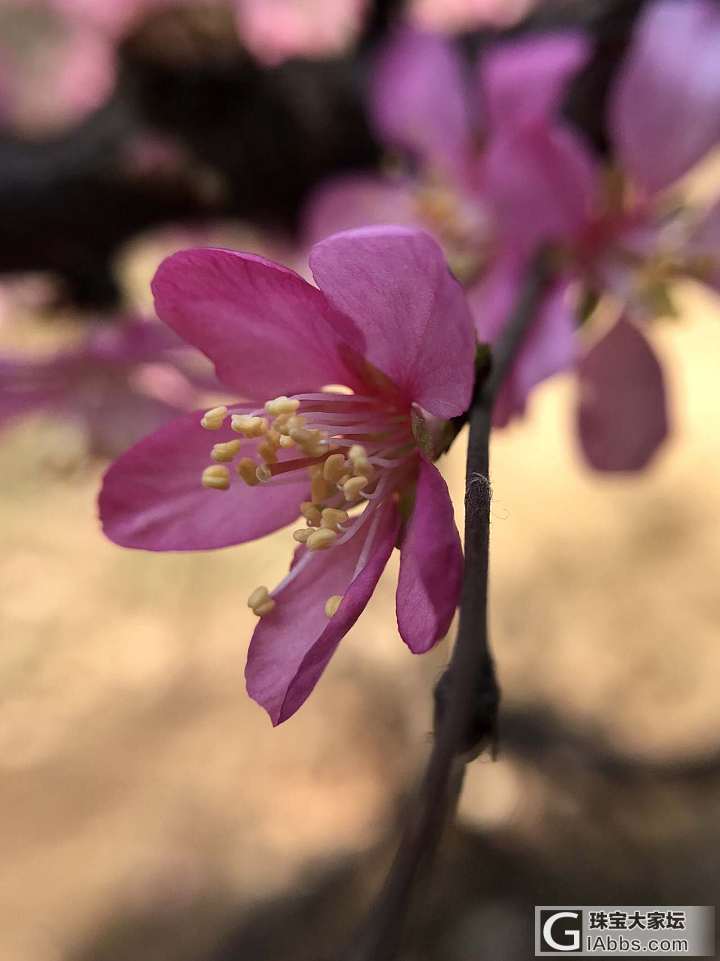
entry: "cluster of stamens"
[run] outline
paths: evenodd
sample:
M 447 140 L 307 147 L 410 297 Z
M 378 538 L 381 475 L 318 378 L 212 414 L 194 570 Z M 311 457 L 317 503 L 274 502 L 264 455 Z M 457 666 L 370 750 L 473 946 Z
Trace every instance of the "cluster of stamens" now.
M 282 396 L 266 402 L 262 410 L 236 414 L 223 406 L 207 411 L 200 422 L 208 431 L 219 430 L 228 422 L 239 438 L 213 445 L 210 454 L 212 462 L 202 473 L 202 483 L 207 489 L 229 490 L 233 474 L 250 487 L 272 482 L 297 481 L 297 471 L 307 472 L 311 497 L 299 505 L 306 526 L 292 532 L 294 540 L 312 553 L 327 550 L 351 537 L 370 499 L 385 492 L 387 484 L 379 491 L 380 477 L 386 465 L 402 465 L 408 458 L 408 415 L 392 411 L 388 414 L 377 401 L 352 395 L 324 393 L 291 398 Z M 247 604 L 259 618 L 269 614 L 276 603 L 266 587 L 259 587 L 251 594 Z M 329 619 L 335 614 L 342 600 L 341 595 L 334 595 L 325 602 L 324 612 Z M 253 443 L 255 457 L 239 456 L 249 441 Z

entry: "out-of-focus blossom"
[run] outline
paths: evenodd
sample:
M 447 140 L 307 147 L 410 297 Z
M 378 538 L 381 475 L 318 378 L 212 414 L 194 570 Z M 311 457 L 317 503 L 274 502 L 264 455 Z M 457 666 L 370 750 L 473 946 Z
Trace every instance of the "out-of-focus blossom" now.
M 34 135 L 50 133 L 78 121 L 102 104 L 111 92 L 115 78 L 115 52 L 113 44 L 93 27 L 62 15 L 49 6 L 17 0 L 10 0 L 0 7 L 0 77 L 3 123 L 25 134 Z
M 409 7 L 409 18 L 412 23 L 425 30 L 454 32 L 486 26 L 501 27 L 508 27 L 518 22 L 535 6 L 537 0 L 411 0 Z
M 490 50 L 477 65 L 474 97 L 468 98 L 462 67 L 449 44 L 436 37 L 406 33 L 395 40 L 379 61 L 371 109 L 379 133 L 389 144 L 412 152 L 419 161 L 420 177 L 384 181 L 356 178 L 321 189 L 307 214 L 310 232 L 339 227 L 343 209 L 359 224 L 363 204 L 369 221 L 383 221 L 382 203 L 389 204 L 390 216 L 425 223 L 445 245 L 452 266 L 467 285 L 479 336 L 491 343 L 499 334 L 516 301 L 528 264 L 541 245 L 554 247 L 561 265 L 556 285 L 538 311 L 493 413 L 500 426 L 524 409 L 529 390 L 544 377 L 574 365 L 577 355 L 577 306 L 581 289 L 597 297 L 609 293 L 623 308 L 623 324 L 641 324 L 671 308 L 667 285 L 680 274 L 694 276 L 717 287 L 720 279 L 719 210 L 695 217 L 673 205 L 667 192 L 719 141 L 720 125 L 720 9 L 710 0 L 660 0 L 645 6 L 610 96 L 608 122 L 616 166 L 610 176 L 576 130 L 559 116 L 567 84 L 588 55 L 582 38 L 566 35 L 509 42 Z M 666 403 L 662 374 L 649 378 L 645 352 L 627 350 L 646 386 L 645 399 L 653 389 L 658 417 L 650 416 L 651 404 L 635 404 L 627 413 L 636 439 L 646 428 L 646 449 L 657 449 L 667 430 Z M 597 469 L 638 469 L 640 441 L 634 446 L 613 450 L 606 444 L 583 445 Z M 592 348 L 593 356 L 607 357 L 607 345 L 619 350 L 632 343 L 623 326 Z M 420 202 L 429 181 L 443 201 L 429 208 Z M 597 437 L 599 417 L 612 405 L 595 404 L 592 422 Z M 619 430 L 614 416 L 605 434 Z M 474 139 L 466 118 L 476 118 Z M 586 398 L 581 424 L 589 424 Z M 479 129 L 484 137 L 481 151 L 477 148 Z M 631 378 L 627 362 L 618 366 Z
M 185 361 L 185 348 L 166 328 L 153 322 L 132 320 L 93 330 L 78 346 L 60 350 L 47 359 L 6 355 L 0 358 L 0 428 L 30 414 L 42 412 L 76 423 L 86 433 L 88 452 L 101 456 L 114 456 L 147 432 L 166 422 L 179 412 L 191 409 L 217 385 L 208 377 L 195 377 L 193 367 Z
M 413 652 L 423 653 L 447 632 L 458 599 L 463 559 L 448 491 L 427 447 L 428 423 L 463 413 L 471 398 L 475 350 L 472 322 L 461 288 L 451 276 L 438 245 L 425 233 L 401 228 L 370 228 L 331 237 L 312 249 L 310 260 L 317 288 L 292 271 L 257 256 L 225 250 L 194 250 L 174 255 L 161 266 L 153 284 L 158 315 L 182 337 L 212 358 L 220 381 L 245 395 L 245 402 L 177 420 L 128 451 L 108 470 L 100 498 L 101 515 L 107 536 L 124 546 L 157 550 L 211 549 L 250 541 L 302 517 L 307 523 L 293 534 L 297 547 L 289 574 L 272 592 L 258 587 L 248 602 L 260 619 L 250 647 L 246 677 L 249 692 L 278 724 L 295 712 L 311 692 L 340 640 L 362 612 L 395 545 L 402 550 L 396 608 L 400 634 Z
M 347 48 L 360 29 L 367 6 L 367 0 L 234 0 L 238 29 L 242 41 L 261 61 L 273 65 L 295 56 L 318 57 L 337 55 Z
M 478 334 L 481 340 L 494 342 L 514 305 L 527 265 L 539 243 L 583 222 L 592 206 L 593 168 L 583 161 L 572 165 L 578 190 L 560 204 L 545 201 L 548 191 L 557 189 L 553 165 L 545 166 L 544 159 L 571 153 L 569 128 L 560 120 L 559 111 L 567 82 L 588 55 L 585 40 L 576 33 L 542 36 L 501 45 L 482 59 L 474 74 L 467 70 L 450 42 L 442 37 L 405 28 L 396 34 L 378 60 L 372 83 L 371 112 L 377 132 L 387 143 L 413 154 L 419 173 L 390 179 L 357 175 L 325 184 L 309 202 L 305 226 L 310 239 L 363 222 L 423 224 L 442 244 L 454 273 L 466 284 Z M 495 406 L 494 422 L 501 426 L 523 411 L 529 391 L 538 381 L 572 365 L 576 352 L 570 278 L 562 277 L 548 294 Z

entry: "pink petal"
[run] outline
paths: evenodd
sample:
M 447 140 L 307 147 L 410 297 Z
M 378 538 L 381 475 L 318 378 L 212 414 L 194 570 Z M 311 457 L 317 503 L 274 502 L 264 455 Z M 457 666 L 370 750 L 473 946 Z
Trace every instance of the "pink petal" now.
M 493 413 L 493 423 L 498 427 L 506 426 L 512 418 L 524 412 L 529 395 L 539 383 L 574 366 L 577 354 L 575 312 L 571 301 L 569 283 L 560 279 L 546 297 L 521 346 L 516 360 L 498 395 Z
M 200 426 L 200 411 L 172 421 L 119 457 L 106 473 L 99 499 L 100 514 L 105 535 L 121 546 L 160 551 L 206 550 L 242 543 L 259 537 L 288 524 L 298 516 L 300 502 L 308 496 L 307 477 L 284 486 L 260 485 L 251 489 L 238 478 L 233 478 L 230 489 L 226 492 L 205 489 L 200 482 L 202 470 L 211 463 L 209 454 L 212 444 L 238 438 L 229 428 L 209 432 Z M 247 450 L 241 450 L 239 456 L 251 456 L 254 447 L 249 442 Z
M 567 127 L 558 125 L 551 127 L 537 124 L 499 135 L 491 140 L 485 155 L 484 184 L 487 200 L 495 215 L 502 236 L 526 250 L 539 243 L 555 240 L 572 238 L 587 222 L 596 207 L 598 178 L 595 162 L 577 135 Z
M 353 625 L 365 607 L 395 545 L 399 527 L 397 509 L 391 502 L 378 508 L 378 515 L 344 545 L 339 545 L 326 552 L 317 552 L 308 557 L 304 549 L 299 550 L 297 563 L 306 565 L 289 584 L 275 595 L 276 607 L 270 614 L 263 617 L 255 630 L 249 650 L 246 674 L 248 694 L 267 710 L 274 726 L 286 720 L 302 705 L 313 689 L 341 639 Z M 329 620 L 323 611 L 326 600 L 333 595 L 341 595 L 343 599 L 335 615 Z
M 88 432 L 90 451 L 97 456 L 112 458 L 116 457 L 146 435 L 174 420 L 183 408 L 133 390 L 126 384 L 113 384 L 109 379 L 102 393 L 95 398 L 93 403 L 88 403 L 81 392 L 66 399 L 68 409 L 83 421 Z
M 667 400 L 662 369 L 649 343 L 637 327 L 626 319 L 621 319 L 581 360 L 578 371 L 580 392 L 578 416 L 579 439 L 585 456 L 592 467 L 602 471 L 637 471 L 647 466 L 668 434 Z
M 365 357 L 392 380 L 409 399 L 438 417 L 450 417 L 466 411 L 473 387 L 475 342 L 471 316 L 461 287 L 450 274 L 440 247 L 427 233 L 399 227 L 387 227 L 352 231 L 329 238 L 314 247 L 310 256 L 310 265 L 317 283 L 333 305 L 352 319 L 365 336 Z
M 527 267 L 528 258 L 512 247 L 500 252 L 489 264 L 481 279 L 468 290 L 468 300 L 474 320 L 478 339 L 481 343 L 492 344 L 503 330 L 513 311 L 520 295 L 524 274 Z
M 631 48 L 619 71 L 609 106 L 609 121 L 621 163 L 639 186 L 652 193 L 664 188 L 686 173 L 720 139 L 720 8 L 710 0 L 659 0 L 646 6 L 637 24 Z
M 479 92 L 486 106 L 488 124 L 493 132 L 505 131 L 531 123 L 550 120 L 559 113 L 568 82 L 587 60 L 589 51 L 587 39 L 579 33 L 557 33 L 497 45 L 480 58 L 478 69 L 478 82 Z
M 402 27 L 383 48 L 374 69 L 371 91 L 371 114 L 380 137 L 391 145 L 413 151 L 424 161 L 437 164 L 452 171 L 460 170 L 469 150 L 470 134 L 465 80 L 461 62 L 450 41 L 437 35 Z
M 219 249 L 195 249 L 178 253 L 166 259 L 158 269 L 152 284 L 157 314 L 186 341 L 203 351 L 213 362 L 220 380 L 246 398 L 263 399 L 339 383 L 352 387 L 355 383 L 337 354 L 341 336 L 362 352 L 362 339 L 349 322 L 330 307 L 322 294 L 293 271 L 254 255 Z
M 454 522 L 453 508 L 445 482 L 437 469 L 427 461 L 421 460 L 415 503 L 401 546 L 400 570 L 396 599 L 397 620 L 401 636 L 413 653 L 424 653 L 447 634 L 459 599 L 462 584 L 463 558 L 459 535 Z
M 304 56 L 321 57 L 340 53 L 346 48 L 360 29 L 368 0 L 234 0 L 239 34 L 246 46 L 264 63 L 275 65 L 290 57 Z
M 377 177 L 355 175 L 336 178 L 324 183 L 312 193 L 305 209 L 303 235 L 309 243 L 315 243 L 335 233 L 370 225 L 395 224 L 410 226 L 420 226 L 411 180 L 394 181 Z

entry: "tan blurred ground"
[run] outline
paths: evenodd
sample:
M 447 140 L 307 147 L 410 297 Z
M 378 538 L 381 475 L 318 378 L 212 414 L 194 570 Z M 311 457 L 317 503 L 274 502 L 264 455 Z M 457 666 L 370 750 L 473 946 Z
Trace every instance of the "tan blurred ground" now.
M 309 865 L 321 866 L 342 851 L 359 851 L 374 842 L 390 799 L 409 781 L 428 747 L 429 691 L 447 652 L 417 660 L 405 651 L 393 628 L 393 570 L 387 573 L 372 604 L 299 715 L 275 732 L 243 690 L 244 655 L 253 623 L 244 601 L 251 587 L 279 579 L 290 553 L 286 532 L 247 547 L 203 556 L 163 556 L 125 552 L 102 540 L 93 513 L 99 471 L 88 466 L 58 477 L 40 453 L 56 432 L 44 421 L 3 436 L 0 446 L 0 820 L 0 960 L 53 961 L 66 957 L 111 916 L 148 906 L 160 913 L 204 900 L 208 910 L 172 954 L 154 958 L 200 958 L 230 910 L 291 887 Z M 717 403 L 720 317 L 717 301 L 690 287 L 682 293 L 686 318 L 658 330 L 657 343 L 672 380 L 675 438 L 649 473 L 634 479 L 600 479 L 580 466 L 572 443 L 572 383 L 556 382 L 537 394 L 529 420 L 495 439 L 493 454 L 492 605 L 493 638 L 507 708 L 548 706 L 574 729 L 593 728 L 620 752 L 661 761 L 699 756 L 719 744 L 720 700 L 717 696 L 720 544 L 720 407 Z M 462 809 L 467 822 L 486 830 L 520 830 L 528 821 L 528 774 L 507 759 L 473 767 Z M 461 493 L 463 452 L 459 443 L 444 466 L 453 491 Z

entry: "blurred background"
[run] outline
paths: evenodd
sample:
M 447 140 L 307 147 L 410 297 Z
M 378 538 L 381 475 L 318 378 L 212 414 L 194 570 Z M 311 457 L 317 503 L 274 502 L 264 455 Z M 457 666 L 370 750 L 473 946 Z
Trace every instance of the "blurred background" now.
M 447 641 L 423 659 L 411 657 L 395 633 L 393 563 L 307 705 L 276 731 L 244 691 L 243 663 L 254 620 L 244 601 L 256 584 L 280 581 L 288 564 L 287 531 L 240 548 L 198 556 L 124 552 L 103 539 L 96 517 L 95 496 L 109 458 L 178 410 L 192 409 L 216 389 L 210 372 L 153 324 L 148 283 L 162 256 L 183 246 L 212 243 L 260 252 L 300 269 L 304 261 L 303 213 L 309 193 L 329 176 L 393 164 L 369 124 L 364 94 L 373 53 L 398 18 L 448 34 L 469 57 L 501 33 L 580 23 L 596 37 L 596 55 L 573 89 L 567 109 L 601 152 L 603 97 L 641 3 L 416 0 L 412 3 L 263 0 L 0 0 L 0 389 L 0 477 L 0 958 L 4 961 L 311 961 L 335 957 L 383 877 L 403 807 L 429 749 L 431 690 L 448 657 Z M 459 816 L 409 929 L 402 961 L 519 961 L 528 957 L 533 903 L 714 904 L 720 880 L 720 725 L 718 624 L 720 409 L 716 401 L 720 303 L 706 288 L 687 280 L 676 287 L 677 318 L 656 328 L 652 341 L 665 367 L 672 404 L 672 437 L 648 470 L 628 477 L 593 474 L 578 455 L 573 424 L 577 384 L 559 376 L 535 391 L 527 416 L 493 437 L 491 627 L 503 698 L 499 757 L 470 767 Z M 441 464 L 462 523 L 463 434 Z M 705 169 L 698 190 L 720 185 L 717 163 Z

